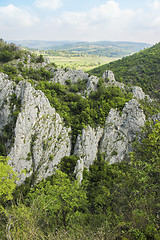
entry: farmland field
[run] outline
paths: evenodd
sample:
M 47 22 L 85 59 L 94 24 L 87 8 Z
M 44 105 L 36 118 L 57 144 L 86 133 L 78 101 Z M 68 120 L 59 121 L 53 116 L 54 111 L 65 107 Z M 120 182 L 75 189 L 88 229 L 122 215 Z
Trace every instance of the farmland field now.
M 81 69 L 85 71 L 87 71 L 104 64 L 113 61 L 117 60 L 119 58 L 110 57 L 100 56 L 92 55 L 74 56 L 59 56 L 43 55 L 51 60 L 50 61 L 50 62 L 54 62 L 58 67 L 64 66 L 62 67 L 68 67 L 72 69 Z
M 88 71 L 94 68 L 107 63 L 114 61 L 123 57 L 139 51 L 150 46 L 150 45 L 145 43 L 123 42 L 104 41 L 94 42 L 85 42 L 63 41 L 22 41 L 14 42 L 32 51 L 42 55 L 50 59 L 50 62 L 54 62 L 58 67 L 68 67 L 74 69 L 83 69 L 84 71 Z

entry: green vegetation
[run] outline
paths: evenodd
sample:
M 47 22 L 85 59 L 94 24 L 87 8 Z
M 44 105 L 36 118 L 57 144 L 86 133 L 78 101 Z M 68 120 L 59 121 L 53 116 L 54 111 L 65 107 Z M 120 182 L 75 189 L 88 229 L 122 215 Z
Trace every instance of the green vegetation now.
M 5 158 L 6 157 L 0 156 L 0 212 L 1 212 L 3 204 L 7 201 L 13 198 L 12 194 L 16 186 L 15 182 L 17 179 L 16 175 L 13 170 L 12 167 L 9 166 L 7 162 L 9 161 Z
M 63 165 L 63 171 L 56 170 L 54 175 L 30 188 L 26 191 L 21 192 L 22 187 L 17 187 L 16 194 L 12 193 L 16 200 L 11 203 L 9 202 L 5 204 L 5 209 L 1 215 L 2 222 L 0 235 L 1 239 L 8 239 L 8 235 L 12 239 L 21 239 L 25 240 L 30 239 L 81 239 L 132 240 L 160 240 L 159 214 L 160 208 L 159 200 L 160 196 L 160 184 L 159 180 L 160 168 L 160 123 L 153 124 L 148 121 L 143 130 L 139 139 L 134 144 L 134 150 L 130 155 L 130 160 L 125 162 L 109 165 L 104 161 L 102 156 L 98 154 L 97 159 L 89 170 L 84 170 L 84 178 L 82 184 L 78 184 L 76 180 L 71 180 L 69 176 L 63 172 L 68 172 L 68 165 Z M 26 189 L 24 184 L 23 189 Z
M 89 70 L 102 65 L 126 56 L 150 46 L 151 45 L 143 43 L 125 42 L 113 42 L 109 41 L 89 42 L 69 42 L 61 41 L 57 42 L 33 41 L 22 41 L 16 42 L 16 43 L 21 45 L 28 49 L 37 54 L 41 54 L 50 59 L 50 61 L 55 63 L 59 67 L 68 67 L 72 69 L 81 69 L 85 71 L 89 71 Z
M 75 169 L 77 162 L 79 159 L 79 157 L 74 155 L 70 155 L 72 156 L 67 157 L 69 156 L 65 156 L 65 157 L 61 159 L 60 164 L 59 162 L 58 167 L 62 172 L 66 173 L 71 180 L 75 180 L 76 178 L 76 174 Z
M 49 59 L 51 63 L 53 62 L 59 67 L 68 67 L 72 69 L 80 69 L 86 71 L 87 71 L 96 67 L 112 61 L 114 61 L 118 59 L 117 57 L 110 57 L 94 55 L 90 55 L 75 53 L 66 52 L 62 51 L 52 51 L 51 53 L 47 51 L 47 54 L 45 50 L 45 53 L 42 52 L 42 55 L 43 53 L 45 57 L 49 58 Z
M 22 55 L 23 51 L 19 49 L 16 45 L 12 44 L 6 44 L 1 38 L 0 41 L 0 62 L 5 63 L 10 61 L 14 59 L 18 59 L 18 58 L 22 57 Z
M 96 75 L 100 77 L 106 69 L 107 70 L 111 70 L 114 72 L 116 80 L 120 82 L 122 82 L 129 85 L 136 85 L 142 87 L 142 88 L 146 94 L 147 93 L 151 96 L 159 99 L 160 97 L 160 46 L 160 42 L 152 47 L 139 52 L 127 57 L 125 57 L 117 61 L 109 63 L 89 71 L 90 74 Z
M 25 47 L 27 47 L 31 50 L 37 49 L 40 50 L 45 50 L 46 52 L 47 53 L 56 55 L 63 51 L 69 54 L 86 55 L 94 55 L 99 56 L 114 57 L 119 58 L 133 53 L 141 50 L 145 48 L 150 46 L 151 45 L 145 43 L 141 43 L 117 41 L 107 41 L 87 42 L 77 42 L 71 41 L 73 42 L 61 41 L 56 41 L 58 42 L 50 41 L 15 41 L 15 43 Z
M 94 127 L 99 125 L 104 126 L 106 118 L 111 108 L 116 108 L 122 111 L 124 104 L 132 98 L 132 94 L 124 91 L 117 87 L 105 87 L 102 80 L 99 81 L 98 87 L 97 91 L 93 92 L 85 98 L 76 93 L 79 92 L 84 89 L 85 89 L 85 85 L 83 81 L 79 80 L 77 84 L 73 85 L 62 85 L 58 83 L 50 83 L 46 81 L 39 81 L 36 86 L 36 89 L 39 89 L 45 93 L 51 104 L 57 111 L 64 120 L 67 125 L 72 127 L 72 138 L 73 146 L 78 135 L 85 126 L 89 125 Z
M 160 240 L 160 205 L 159 201 L 160 197 L 160 123 L 147 122 L 142 131 L 133 144 L 133 150 L 123 163 L 117 163 L 110 165 L 104 161 L 103 156 L 99 152 L 93 165 L 83 171 L 83 180 L 80 184 L 75 177 L 76 173 L 74 170 L 79 158 L 73 155 L 62 158 L 53 175 L 38 183 L 33 180 L 34 176 L 27 179 L 25 183 L 20 186 L 16 186 L 15 182 L 17 178 L 12 168 L 8 165 L 5 157 L 0 157 L 0 239 L 5 240 L 10 239 L 19 240 L 38 239 L 36 240 L 44 239 L 48 240 L 59 239 L 114 240 Z M 20 50 L 15 47 L 13 49 L 2 41 L 0 43 L 1 54 L 0 67 L 1 72 L 7 73 L 12 80 L 17 83 L 22 79 L 29 81 L 35 88 L 43 91 L 49 100 L 51 104 L 63 118 L 66 125 L 72 127 L 72 137 L 73 147 L 76 138 L 87 125 L 94 127 L 99 126 L 104 126 L 106 117 L 111 108 L 116 108 L 121 111 L 126 101 L 129 101 L 132 97 L 131 93 L 117 87 L 105 87 L 103 79 L 100 78 L 97 86 L 97 90 L 88 94 L 86 91 L 86 80 L 79 80 L 73 85 L 68 78 L 65 85 L 49 81 L 54 75 L 56 68 L 55 64 L 51 64 L 44 68 L 40 65 L 44 60 L 42 55 L 38 57 L 25 51 Z M 12 94 L 11 99 L 10 110 L 13 121 L 8 123 L 4 128 L 0 143 L 1 154 L 6 154 L 5 143 L 9 140 L 14 140 L 13 130 L 21 107 L 21 99 L 17 98 L 16 94 Z M 155 78 L 157 82 L 155 64 L 158 60 L 157 51 L 159 45 L 155 45 L 156 54 L 152 52 L 153 48 L 140 52 L 140 56 L 147 52 L 143 60 L 144 63 L 149 51 L 152 64 L 144 65 L 148 67 L 147 71 L 149 76 L 154 76 L 153 72 L 155 69 Z M 156 112 L 156 106 L 147 100 L 141 101 L 142 107 L 149 116 Z M 28 159 L 33 155 L 33 146 L 36 140 L 36 134 L 33 134 Z M 145 88 L 155 96 L 154 87 L 150 87 L 150 82 L 148 77 L 149 84 Z M 134 55 L 127 58 L 122 59 L 119 63 L 126 60 L 139 55 Z M 22 59 L 17 61 L 17 54 L 20 54 Z M 45 151 L 47 143 L 44 140 L 43 148 Z M 32 67 L 31 63 L 35 63 L 37 67 Z M 153 61 L 152 54 L 155 55 L 155 62 Z M 137 69 L 142 68 L 139 63 Z M 152 67 L 150 74 L 148 69 Z M 118 154 L 114 150 L 113 155 Z M 52 154 L 49 159 L 52 160 Z
M 74 148 L 74 144 L 76 140 L 77 136 L 85 126 L 89 125 L 95 127 L 99 125 L 104 126 L 106 118 L 111 108 L 117 108 L 118 110 L 122 110 L 126 102 L 132 98 L 132 94 L 128 93 L 121 89 L 117 87 L 105 87 L 102 79 L 99 80 L 98 86 L 96 91 L 89 94 L 86 91 L 86 86 L 87 80 L 78 80 L 75 84 L 71 84 L 70 79 L 66 80 L 66 85 L 62 85 L 59 83 L 53 83 L 49 80 L 54 76 L 54 71 L 56 71 L 56 65 L 53 63 L 47 66 L 46 68 L 44 67 L 35 68 L 27 65 L 29 56 L 25 50 L 23 54 L 25 59 L 16 63 L 12 61 L 6 64 L 1 64 L 1 69 L 4 73 L 8 74 L 11 79 L 16 82 L 20 81 L 22 77 L 19 77 L 19 73 L 24 79 L 26 79 L 31 82 L 36 89 L 43 91 L 49 100 L 51 104 L 56 110 L 64 120 L 67 126 L 71 126 L 72 130 L 72 148 Z M 31 53 L 30 58 L 30 62 L 35 64 L 44 61 L 42 54 L 38 57 Z M 11 99 L 12 105 L 17 107 L 14 116 L 18 116 L 20 105 Z M 12 130 L 15 123 L 14 120 L 12 125 L 10 122 L 6 129 Z M 3 138 L 1 140 L 2 151 L 4 151 L 4 143 L 6 143 Z M 7 133 L 7 138 L 9 137 Z M 14 118 L 16 121 L 16 117 Z M 81 93 L 82 95 L 78 94 Z

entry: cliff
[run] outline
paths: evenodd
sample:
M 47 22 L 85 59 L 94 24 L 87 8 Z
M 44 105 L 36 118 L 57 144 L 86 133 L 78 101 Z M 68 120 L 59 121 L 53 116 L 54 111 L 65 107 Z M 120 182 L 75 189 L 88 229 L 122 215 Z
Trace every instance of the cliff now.
M 87 126 L 83 128 L 81 134 L 78 135 L 74 146 L 72 144 L 72 132 L 71 128 L 66 126 L 64 121 L 50 104 L 49 101 L 42 91 L 36 90 L 28 81 L 24 80 L 17 83 L 9 79 L 6 74 L 1 73 L 0 76 L 0 131 L 1 141 L 6 148 L 6 152 L 9 157 L 9 164 L 19 173 L 22 183 L 27 177 L 36 176 L 36 181 L 53 174 L 55 168 L 64 156 L 69 156 L 73 153 L 79 157 L 75 170 L 80 181 L 84 167 L 89 168 L 96 158 L 99 151 L 102 154 L 105 160 L 111 163 L 120 162 L 124 160 L 131 149 L 132 143 L 136 135 L 144 125 L 146 117 L 139 102 L 140 99 L 145 99 L 146 96 L 140 87 L 132 87 L 133 99 L 127 102 L 121 111 L 111 108 L 105 122 L 105 127 L 99 126 L 95 127 Z M 57 69 L 50 81 L 65 84 L 66 80 L 70 79 L 73 84 L 80 79 L 86 79 L 87 93 L 96 89 L 98 81 L 98 77 L 90 76 L 80 71 L 70 70 L 66 71 Z M 104 73 L 105 86 L 109 86 L 114 85 L 124 89 L 124 84 L 117 83 L 112 72 L 108 71 Z

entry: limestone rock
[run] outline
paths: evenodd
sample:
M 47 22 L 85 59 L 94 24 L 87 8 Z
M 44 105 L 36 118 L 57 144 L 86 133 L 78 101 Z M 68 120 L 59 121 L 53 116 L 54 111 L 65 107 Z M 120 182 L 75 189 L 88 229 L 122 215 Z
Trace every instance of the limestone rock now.
M 80 182 L 82 179 L 82 174 L 84 167 L 89 168 L 90 165 L 93 164 L 93 163 L 96 158 L 98 152 L 99 142 L 102 136 L 103 132 L 103 128 L 99 127 L 96 129 L 94 129 L 89 126 L 82 130 L 82 134 L 78 136 L 75 146 L 74 150 L 74 154 L 75 154 L 79 156 L 79 160 L 77 165 L 76 168 L 77 176 Z
M 83 129 L 82 134 L 78 136 L 74 151 L 74 154 L 78 155 L 80 159 L 75 170 L 79 173 L 77 175 L 80 181 L 82 180 L 82 172 L 85 166 L 87 169 L 93 163 L 97 156 L 98 151 L 100 151 L 106 161 L 108 161 L 110 164 L 123 161 L 131 149 L 132 142 L 136 136 L 137 132 L 139 132 L 144 125 L 145 121 L 145 116 L 137 100 L 133 99 L 126 103 L 123 109 L 122 113 L 114 109 L 111 109 L 107 118 L 104 129 L 100 128 L 94 129 L 88 126 L 86 129 Z
M 115 78 L 114 73 L 112 71 L 108 70 L 107 70 L 103 73 L 102 77 L 107 83 L 108 81 L 112 82 L 116 81 Z
M 66 69 L 68 70 L 61 69 L 57 69 L 54 73 L 54 77 L 50 80 L 55 83 L 59 83 L 63 85 L 67 84 L 66 83 L 66 81 L 70 80 L 71 84 L 75 84 L 79 81 L 77 80 L 85 80 L 85 83 L 82 83 L 86 85 L 86 92 L 85 90 L 84 94 L 88 94 L 92 91 L 95 91 L 97 87 L 97 84 L 99 80 L 98 77 L 91 75 L 90 77 L 88 73 L 84 73 L 83 70 L 76 70 Z
M 135 98 L 138 100 L 142 100 L 145 99 L 146 96 L 142 89 L 143 88 L 137 87 L 139 86 L 134 86 L 132 90 L 133 96 Z
M 0 117 L 1 133 L 3 132 L 3 128 L 13 118 L 11 108 L 11 97 L 14 93 L 14 96 L 21 101 L 21 107 L 13 130 L 14 138 L 14 143 L 10 146 L 9 151 L 10 165 L 12 165 L 16 171 L 20 172 L 25 169 L 27 174 L 25 175 L 21 174 L 21 181 L 25 180 L 26 177 L 31 176 L 33 172 L 39 175 L 37 179 L 41 179 L 53 174 L 55 166 L 64 156 L 69 156 L 71 149 L 71 138 L 70 133 L 71 129 L 65 127 L 63 122 L 59 115 L 55 111 L 50 105 L 49 101 L 41 91 L 37 91 L 32 87 L 30 83 L 21 81 L 18 85 L 7 79 L 1 75 L 0 78 L 0 85 L 1 89 L 0 98 L 0 106 L 4 109 L 1 113 Z
M 111 86 L 118 87 L 124 89 L 125 85 L 122 83 L 116 81 L 115 77 L 113 72 L 109 70 L 107 70 L 103 73 L 102 77 L 105 81 L 105 85 L 106 87 Z
M 52 175 L 56 166 L 64 156 L 70 156 L 72 147 L 71 144 L 71 128 L 67 128 L 60 117 L 52 107 L 42 91 L 34 89 L 29 82 L 21 81 L 17 84 L 9 79 L 7 75 L 0 73 L 0 136 L 3 137 L 7 127 L 10 127 L 12 136 L 5 144 L 7 148 L 10 159 L 9 163 L 20 173 L 21 183 L 26 177 L 30 177 L 33 173 L 37 174 L 37 181 L 48 176 Z M 94 128 L 90 126 L 85 127 L 77 138 L 74 149 L 74 154 L 80 156 L 75 170 L 77 177 L 81 182 L 83 169 L 89 167 L 97 157 L 98 150 L 103 155 L 104 159 L 110 163 L 110 164 L 123 161 L 125 159 L 132 147 L 132 143 L 136 135 L 144 125 L 145 121 L 145 115 L 138 101 L 146 98 L 145 94 L 140 87 L 132 87 L 133 99 L 126 103 L 121 113 L 115 109 L 111 109 L 107 118 L 104 128 L 100 127 Z M 79 79 L 84 81 L 86 85 L 86 90 L 81 94 L 84 96 L 97 89 L 98 78 L 94 76 L 90 76 L 82 71 L 58 69 L 59 70 L 51 69 L 53 77 L 50 81 L 57 83 L 66 84 L 66 80 L 70 80 L 72 84 L 76 83 Z M 103 75 L 106 86 L 117 86 L 125 89 L 125 85 L 116 81 L 113 72 L 107 70 Z M 152 121 L 160 120 L 160 113 L 152 117 Z M 26 169 L 26 175 L 20 172 Z
M 12 94 L 14 86 L 14 83 L 12 81 L 8 80 L 8 76 L 2 73 L 0 73 L 0 111 L 0 135 L 2 132 L 2 130 L 6 124 L 6 123 L 10 121 L 10 106 L 9 101 L 10 103 L 10 98 Z
M 100 145 L 100 151 L 104 154 L 106 162 L 107 161 L 109 161 L 109 163 L 121 162 L 125 157 L 131 149 L 131 145 L 135 137 L 137 132 L 139 132 L 144 125 L 145 123 L 145 116 L 142 109 L 141 108 L 139 103 L 134 99 L 133 99 L 126 103 L 121 115 L 117 110 L 111 109 L 109 114 L 106 120 L 103 137 L 102 137 Z
M 97 88 L 97 84 L 99 80 L 96 76 L 91 75 L 88 79 L 87 84 L 86 82 L 87 90 L 86 91 L 88 95 L 91 91 L 95 91 Z
M 152 117 L 149 119 L 153 121 L 153 123 L 157 123 L 155 122 L 160 121 L 160 113 L 157 114 L 152 116 Z
M 88 74 L 83 72 L 82 70 L 74 70 L 68 69 L 66 70 L 58 68 L 57 71 L 55 71 L 54 77 L 50 80 L 55 83 L 59 83 L 63 85 L 65 85 L 67 80 L 70 80 L 72 85 L 73 84 L 76 83 L 79 79 L 83 80 L 84 79 L 88 79 Z

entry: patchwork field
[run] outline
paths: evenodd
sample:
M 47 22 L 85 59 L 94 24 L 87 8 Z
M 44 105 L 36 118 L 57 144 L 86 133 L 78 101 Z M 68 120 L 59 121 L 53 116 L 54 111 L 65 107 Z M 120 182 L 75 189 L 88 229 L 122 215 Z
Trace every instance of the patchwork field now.
M 68 67 L 74 69 L 81 69 L 85 71 L 87 71 L 104 64 L 113 61 L 117 60 L 119 58 L 109 57 L 92 55 L 76 56 L 59 56 L 43 55 L 50 59 L 50 62 L 54 62 L 58 67 L 64 66 L 62 67 Z

